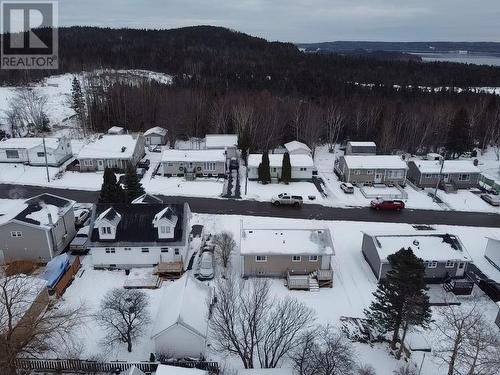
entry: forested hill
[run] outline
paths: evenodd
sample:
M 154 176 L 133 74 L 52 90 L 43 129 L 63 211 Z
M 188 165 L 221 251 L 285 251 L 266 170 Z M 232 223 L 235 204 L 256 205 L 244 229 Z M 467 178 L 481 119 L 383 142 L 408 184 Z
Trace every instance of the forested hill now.
M 22 79 L 37 79 L 42 75 L 89 70 L 96 68 L 140 68 L 175 74 L 181 77 L 190 77 L 190 84 L 213 88 L 265 89 L 279 93 L 321 96 L 328 95 L 342 83 L 351 82 L 381 84 L 391 87 L 395 84 L 405 86 L 500 86 L 500 68 L 447 63 L 421 63 L 413 61 L 394 61 L 364 57 L 350 57 L 331 55 L 303 54 L 292 43 L 271 42 L 224 28 L 208 26 L 199 26 L 168 30 L 113 29 L 89 27 L 60 28 L 60 68 L 58 72 L 36 72 L 0 71 L 0 79 L 5 84 L 13 84 Z

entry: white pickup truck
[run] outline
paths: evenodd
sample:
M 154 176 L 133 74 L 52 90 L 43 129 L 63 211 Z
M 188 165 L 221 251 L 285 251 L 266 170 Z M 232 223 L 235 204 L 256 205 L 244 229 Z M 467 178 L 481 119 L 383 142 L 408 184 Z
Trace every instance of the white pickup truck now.
M 290 195 L 286 193 L 281 193 L 271 199 L 271 203 L 275 206 L 285 205 L 289 205 L 293 206 L 298 207 L 302 206 L 303 202 L 303 200 L 302 196 L 294 195 Z

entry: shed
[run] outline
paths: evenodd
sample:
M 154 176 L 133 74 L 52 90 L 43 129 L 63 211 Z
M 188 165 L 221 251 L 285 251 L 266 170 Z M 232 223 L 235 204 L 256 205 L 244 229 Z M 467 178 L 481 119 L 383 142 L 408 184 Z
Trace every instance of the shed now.
M 301 142 L 295 140 L 287 143 L 284 146 L 287 151 L 290 155 L 297 154 L 309 155 L 310 157 L 312 154 L 312 150 L 305 144 Z
M 375 155 L 376 153 L 376 146 L 375 142 L 369 141 L 348 141 L 346 146 L 345 155 Z
M 121 135 L 126 134 L 126 130 L 122 127 L 114 126 L 110 128 L 109 128 L 107 133 L 111 135 Z
M 145 142 L 146 146 L 153 145 L 165 145 L 167 142 L 167 136 L 168 132 L 167 129 L 157 126 L 154 127 L 149 129 L 144 132 L 144 134 Z
M 238 142 L 238 134 L 207 134 L 205 140 L 205 145 L 207 149 L 218 149 L 237 148 Z
M 191 276 L 186 274 L 178 280 L 170 283 L 164 290 L 156 318 L 154 322 L 151 337 L 154 342 L 156 354 L 167 354 L 171 357 L 178 358 L 188 357 L 199 358 L 203 357 L 205 352 L 208 328 L 209 310 L 207 304 L 212 298 L 212 288 L 198 281 Z
M 487 240 L 487 244 L 484 255 L 487 260 L 496 268 L 500 271 L 500 237 L 488 237 Z

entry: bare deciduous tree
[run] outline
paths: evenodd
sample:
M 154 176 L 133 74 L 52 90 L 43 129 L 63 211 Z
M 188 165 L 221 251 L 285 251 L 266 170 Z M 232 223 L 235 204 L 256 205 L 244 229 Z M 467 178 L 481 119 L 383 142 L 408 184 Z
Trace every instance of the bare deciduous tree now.
M 107 293 L 101 302 L 99 310 L 95 315 L 97 322 L 104 330 L 106 334 L 103 340 L 103 344 L 110 345 L 118 343 L 126 343 L 128 352 L 132 352 L 132 343 L 144 334 L 145 328 L 150 322 L 149 305 L 148 297 L 143 291 L 135 290 L 128 290 L 119 288 L 115 288 Z
M 394 375 L 416 375 L 418 374 L 418 370 L 416 366 L 414 364 L 410 363 L 409 364 L 405 364 L 403 365 L 393 372 Z
M 364 364 L 358 367 L 356 374 L 359 375 L 376 375 L 376 372 L 373 366 Z
M 230 263 L 231 254 L 236 246 L 236 242 L 233 238 L 233 235 L 229 232 L 222 232 L 219 234 L 215 235 L 213 240 L 215 245 L 215 255 L 216 257 L 224 268 L 226 270 Z
M 298 375 L 346 375 L 353 374 L 355 370 L 354 356 L 351 343 L 339 332 L 331 326 L 327 325 L 307 332 L 302 336 L 301 341 L 292 355 L 291 358 Z
M 9 104 L 12 108 L 16 108 L 20 118 L 26 128 L 35 132 L 41 132 L 49 130 L 48 125 L 48 119 L 46 113 L 46 105 L 48 100 L 48 96 L 38 94 L 35 89 L 27 87 L 24 87 L 17 89 L 16 94 Z
M 75 345 L 73 334 L 85 321 L 86 316 L 84 308 L 80 305 L 68 307 L 62 307 L 49 300 L 48 295 L 42 291 L 35 279 L 22 274 L 0 278 L 0 373 L 7 375 L 16 375 L 15 360 L 18 356 L 38 357 L 42 354 L 60 355 Z

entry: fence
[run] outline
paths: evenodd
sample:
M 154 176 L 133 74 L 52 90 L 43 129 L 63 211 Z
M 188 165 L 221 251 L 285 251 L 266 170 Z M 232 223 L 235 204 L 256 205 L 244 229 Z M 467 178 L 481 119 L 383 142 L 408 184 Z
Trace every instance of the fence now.
M 375 185 L 367 187 L 363 186 L 360 189 L 361 193 L 363 194 L 365 198 L 370 199 L 380 198 L 385 199 L 408 199 L 408 195 L 406 191 L 400 186 L 395 184 L 393 188 L 383 185 Z M 397 190 L 398 192 L 394 191 Z
M 71 359 L 42 359 L 18 358 L 15 363 L 17 370 L 29 370 L 34 371 L 82 373 L 88 374 L 91 373 L 119 373 L 125 371 L 134 366 L 145 373 L 150 373 L 155 372 L 160 362 L 101 362 Z M 194 368 L 206 371 L 212 374 L 219 374 L 219 367 L 217 362 L 197 361 L 177 361 L 173 362 L 164 362 L 163 364 L 180 367 L 189 368 Z
M 73 261 L 71 265 L 65 272 L 61 278 L 53 288 L 57 297 L 60 298 L 64 292 L 66 288 L 70 285 L 73 280 L 74 276 L 79 269 L 81 265 L 78 255 Z

